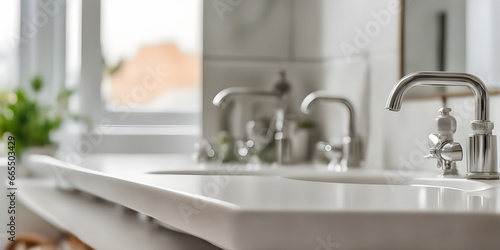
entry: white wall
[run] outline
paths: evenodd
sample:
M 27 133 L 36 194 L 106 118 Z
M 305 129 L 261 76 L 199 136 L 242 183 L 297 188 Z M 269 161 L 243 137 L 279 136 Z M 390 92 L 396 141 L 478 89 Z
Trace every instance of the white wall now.
M 500 42 L 500 32 L 498 28 L 498 23 L 500 22 L 500 18 L 497 13 L 500 8 L 500 2 L 493 0 L 475 1 L 467 0 L 467 31 L 469 35 L 467 37 L 467 71 L 480 76 L 487 85 L 498 88 L 500 85 L 500 71 L 497 70 L 500 65 L 500 51 L 497 44 Z

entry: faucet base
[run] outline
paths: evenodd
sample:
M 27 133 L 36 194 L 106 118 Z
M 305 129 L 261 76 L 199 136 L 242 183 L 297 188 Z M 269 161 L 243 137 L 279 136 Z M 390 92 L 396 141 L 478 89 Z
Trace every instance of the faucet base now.
M 498 173 L 468 173 L 466 176 L 467 179 L 480 179 L 495 180 L 500 179 L 500 174 Z
M 458 176 L 459 174 L 457 169 L 456 168 L 453 168 L 449 169 L 445 169 L 443 172 L 443 176 Z
M 488 134 L 473 134 L 469 136 L 468 150 L 467 177 L 469 179 L 499 179 L 499 175 L 497 159 L 497 139 L 496 135 Z

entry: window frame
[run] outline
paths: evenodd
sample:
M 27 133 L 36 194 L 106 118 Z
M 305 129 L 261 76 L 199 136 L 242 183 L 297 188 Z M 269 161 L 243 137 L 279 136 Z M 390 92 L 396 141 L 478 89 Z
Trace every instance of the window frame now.
M 199 102 L 200 107 L 199 112 L 141 112 L 133 111 L 129 105 L 120 105 L 116 106 L 116 111 L 110 111 L 106 109 L 105 104 L 101 96 L 101 86 L 103 78 L 101 44 L 101 0 L 82 0 L 81 27 L 81 64 L 79 88 L 78 92 L 80 95 L 80 110 L 91 118 L 95 124 L 110 126 L 117 125 L 119 126 L 128 125 L 136 126 L 141 125 L 147 126 L 151 125 L 184 126 L 196 126 L 200 124 L 201 118 L 201 110 L 202 101 Z M 94 97 L 99 96 L 99 98 Z

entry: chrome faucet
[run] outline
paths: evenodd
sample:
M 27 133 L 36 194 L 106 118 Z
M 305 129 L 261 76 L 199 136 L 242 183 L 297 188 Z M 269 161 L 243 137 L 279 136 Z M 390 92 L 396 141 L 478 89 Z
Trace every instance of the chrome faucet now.
M 224 104 L 229 102 L 230 99 L 236 96 L 265 96 L 274 98 L 279 101 L 275 110 L 271 129 L 273 134 L 272 138 L 276 144 L 276 161 L 281 164 L 285 161 L 285 148 L 284 142 L 286 138 L 286 120 L 287 104 L 285 98 L 286 94 L 289 93 L 291 87 L 286 80 L 286 76 L 284 71 L 280 71 L 280 79 L 274 86 L 273 90 L 267 90 L 239 87 L 235 87 L 227 88 L 219 92 L 213 99 L 213 104 L 218 107 L 225 108 Z
M 225 108 L 224 104 L 225 104 L 227 100 L 235 96 L 241 95 L 244 96 L 266 96 L 275 97 L 279 98 L 280 95 L 281 94 L 273 90 L 272 91 L 266 90 L 256 89 L 241 87 L 231 87 L 225 89 L 221 91 L 214 97 L 213 102 L 214 106 Z
M 471 123 L 473 133 L 469 136 L 468 147 L 467 178 L 472 179 L 499 179 L 497 160 L 497 143 L 496 136 L 491 133 L 494 127 L 493 122 L 489 121 L 489 97 L 487 88 L 481 80 L 475 76 L 469 74 L 463 73 L 433 72 L 417 72 L 405 76 L 394 86 L 387 101 L 386 108 L 392 111 L 399 111 L 401 107 L 402 99 L 405 92 L 413 86 L 464 86 L 469 88 L 474 93 L 475 99 L 475 119 Z
M 309 113 L 311 104 L 320 101 L 336 102 L 344 105 L 349 110 L 348 132 L 348 136 L 344 137 L 340 146 L 334 146 L 324 142 L 319 142 L 316 147 L 326 152 L 337 151 L 338 155 L 341 157 L 340 164 L 341 169 L 345 169 L 348 167 L 359 167 L 362 159 L 362 151 L 361 140 L 356 136 L 355 123 L 355 112 L 353 106 L 347 99 L 339 97 L 335 97 L 325 91 L 317 91 L 311 93 L 305 97 L 301 105 L 301 111 L 306 114 Z

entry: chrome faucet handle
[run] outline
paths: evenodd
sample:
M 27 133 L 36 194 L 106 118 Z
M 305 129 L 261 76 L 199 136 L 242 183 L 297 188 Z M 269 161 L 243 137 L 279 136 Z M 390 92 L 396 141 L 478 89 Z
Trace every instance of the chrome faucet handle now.
M 208 140 L 204 139 L 199 142 L 195 144 L 195 148 L 194 159 L 198 162 L 208 162 L 213 160 L 216 156 L 216 152 L 215 150 Z
M 456 119 L 450 115 L 451 109 L 449 108 L 443 108 L 439 109 L 440 115 L 435 119 L 437 128 L 436 133 L 430 134 L 428 138 L 429 140 L 429 155 L 424 158 L 434 158 L 438 160 L 437 167 L 444 170 L 444 175 L 457 175 L 458 173 L 456 166 L 456 161 L 461 161 L 463 158 L 463 150 L 461 144 L 453 141 L 453 136 L 456 131 Z
M 461 161 L 463 158 L 463 149 L 460 143 L 456 142 L 440 142 L 439 144 L 434 146 L 430 147 L 429 151 L 430 155 L 424 157 L 429 158 L 434 158 L 439 159 L 443 161 Z M 432 134 L 428 136 L 430 141 L 432 137 L 438 137 L 434 134 Z
M 429 151 L 429 155 L 423 157 L 426 158 L 432 158 L 437 159 L 437 167 L 443 169 L 445 175 L 457 175 L 458 173 L 456 166 L 456 161 L 461 161 L 463 158 L 463 150 L 461 144 L 457 142 L 440 141 L 439 136 L 440 135 L 432 134 L 429 137 L 429 143 L 430 147 Z
M 317 160 L 324 161 L 326 158 L 328 169 L 340 172 L 347 170 L 347 160 L 344 156 L 348 154 L 348 147 L 345 145 L 337 145 L 335 146 L 325 142 L 321 141 L 316 143 L 316 152 L 320 154 L 315 156 Z

